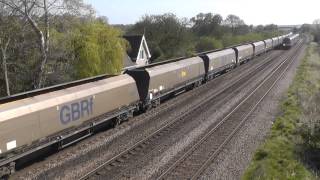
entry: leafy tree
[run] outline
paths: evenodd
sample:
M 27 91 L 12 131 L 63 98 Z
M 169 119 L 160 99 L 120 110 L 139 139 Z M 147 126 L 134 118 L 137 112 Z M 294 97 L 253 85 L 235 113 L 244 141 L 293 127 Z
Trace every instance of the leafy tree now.
M 89 77 L 98 75 L 103 74 L 116 74 L 120 72 L 122 68 L 122 64 L 126 47 L 126 43 L 121 37 L 120 31 L 100 21 L 94 21 L 92 22 L 86 23 L 75 29 L 72 35 L 72 39 L 70 45 L 70 49 L 72 49 L 75 58 L 74 61 L 74 77 L 77 79 Z
M 247 25 L 240 25 L 236 27 L 234 27 L 234 35 L 244 35 L 249 33 L 250 31 L 250 27 Z
M 22 0 L 0 0 L 0 97 L 32 90 L 39 85 L 39 69 L 43 61 L 43 53 L 40 49 L 40 43 L 39 39 L 43 40 L 35 30 L 38 26 L 43 35 L 47 52 L 44 68 L 44 79 L 41 83 L 41 87 L 54 85 L 82 78 L 104 73 L 113 74 L 119 72 L 122 66 L 123 55 L 125 51 L 125 43 L 119 31 L 107 25 L 107 19 L 102 17 L 96 18 L 91 15 L 94 12 L 80 0 L 74 0 L 70 1 L 64 0 L 49 0 L 45 1 L 39 0 L 26 1 Z M 48 14 L 44 15 L 45 11 L 44 2 L 48 5 Z M 85 66 L 89 66 L 88 71 L 92 70 L 92 72 L 85 72 Z M 49 27 L 46 23 L 45 16 L 48 16 Z M 22 7 L 29 7 L 29 11 L 25 11 Z M 95 60 L 97 64 L 92 64 Z M 30 23 L 33 20 L 35 24 Z M 30 17 L 26 17 L 29 13 Z M 37 24 L 37 27 L 32 26 Z
M 163 15 L 147 15 L 143 17 L 140 21 L 135 24 L 128 30 L 127 34 L 145 34 L 147 40 L 150 46 L 152 54 L 155 51 L 157 55 L 157 58 L 153 58 L 155 62 L 156 60 L 184 56 L 188 55 L 194 52 L 193 38 L 192 34 L 187 27 L 189 22 L 184 19 L 179 19 L 173 14 L 165 14 Z
M 244 21 L 239 17 L 235 15 L 231 15 L 233 14 L 229 15 L 228 15 L 224 22 L 224 24 L 230 27 L 231 27 L 232 33 L 235 34 L 235 29 L 240 26 L 243 25 L 245 25 Z
M 314 33 L 313 31 L 314 36 L 314 39 L 315 41 L 320 43 L 320 19 L 318 19 L 313 22 L 314 28 Z
M 269 38 L 275 36 L 280 35 L 280 33 L 277 25 L 271 24 L 265 26 L 261 25 L 260 25 L 254 28 L 254 32 L 257 33 L 261 34 L 264 38 Z
M 0 75 L 0 97 L 9 94 L 13 94 L 31 90 L 38 86 L 39 69 L 43 64 L 43 53 L 39 39 L 39 33 L 30 21 L 34 20 L 43 34 L 46 50 L 47 59 L 43 69 L 44 79 L 41 86 L 48 86 L 105 73 L 110 74 L 117 74 L 122 67 L 123 56 L 127 45 L 121 37 L 121 33 L 108 25 L 108 18 L 92 16 L 93 12 L 80 0 L 33 0 L 29 1 L 21 0 L 0 0 L 0 57 L 1 62 Z M 196 52 L 211 50 L 244 42 L 260 40 L 276 35 L 278 32 L 275 26 L 260 26 L 256 28 L 247 25 L 238 17 L 229 16 L 225 21 L 219 14 L 201 13 L 189 20 L 185 18 L 179 18 L 173 14 L 155 15 L 146 15 L 134 25 L 123 26 L 117 25 L 128 34 L 145 34 L 152 54 L 152 61 L 156 61 L 190 55 Z M 50 7 L 45 15 L 44 2 Z M 22 12 L 21 7 L 29 7 L 29 11 Z M 13 8 L 16 3 L 23 3 L 17 8 Z M 317 29 L 312 28 L 314 35 Z M 26 15 L 30 14 L 30 20 Z
M 311 33 L 312 32 L 312 28 L 310 24 L 303 24 L 300 29 L 301 32 L 304 33 Z
M 84 8 L 88 8 L 88 12 L 92 14 L 92 10 L 83 4 L 82 0 L 75 0 L 71 1 L 67 0 L 0 0 L 0 4 L 10 8 L 11 10 L 16 12 L 15 16 L 20 16 L 21 21 L 23 24 L 25 19 L 30 25 L 31 30 L 34 32 L 38 47 L 41 55 L 41 59 L 38 66 L 35 68 L 35 72 L 39 75 L 34 76 L 34 80 L 33 84 L 35 88 L 39 88 L 43 87 L 45 83 L 46 73 L 46 65 L 48 60 L 50 36 L 50 16 L 55 13 L 59 14 L 68 13 L 78 14 L 84 12 Z
M 266 25 L 264 28 L 264 32 L 277 32 L 278 30 L 278 26 L 274 24 L 268 24 L 270 25 Z
M 197 44 L 196 45 L 196 50 L 197 52 L 201 52 L 217 49 L 223 48 L 223 45 L 221 41 L 214 39 L 216 38 L 208 37 L 200 37 L 200 38 Z
M 237 35 L 233 36 L 232 34 L 225 34 L 222 39 L 223 46 L 226 47 L 236 45 L 238 44 L 251 42 L 256 41 L 262 40 L 266 39 L 266 37 L 261 33 L 246 33 L 248 34 L 241 35 Z M 272 37 L 274 36 L 269 36 L 268 38 Z
M 223 20 L 222 16 L 218 14 L 214 15 L 211 13 L 203 14 L 205 13 L 201 13 L 196 16 L 190 19 L 191 23 L 193 24 L 192 29 L 192 30 L 196 35 L 201 36 L 219 36 L 222 34 L 223 34 L 221 26 L 221 24 Z
M 264 26 L 262 25 L 257 25 L 259 26 L 255 27 L 255 32 L 259 33 L 263 33 L 264 31 Z

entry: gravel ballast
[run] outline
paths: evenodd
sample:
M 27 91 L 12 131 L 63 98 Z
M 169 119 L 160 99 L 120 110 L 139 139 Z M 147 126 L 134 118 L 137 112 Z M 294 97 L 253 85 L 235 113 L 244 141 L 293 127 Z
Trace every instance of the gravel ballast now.
M 227 180 L 236 179 L 240 179 L 248 166 L 249 165 L 255 151 L 264 141 L 275 119 L 280 112 L 279 109 L 279 105 L 284 96 L 293 80 L 298 67 L 305 53 L 305 47 L 303 47 L 303 50 L 298 57 L 295 62 L 289 69 L 284 77 L 277 84 L 255 111 L 250 117 L 245 125 L 241 129 L 237 136 L 234 137 L 231 141 L 226 147 L 223 152 L 220 153 L 217 159 L 203 174 L 202 179 L 223 179 Z
M 37 178 L 64 179 L 77 179 L 78 175 L 84 173 L 95 166 L 100 162 L 111 157 L 132 144 L 154 130 L 166 122 L 164 120 L 154 121 L 154 114 L 158 114 L 159 108 L 148 113 L 137 118 L 133 119 L 118 127 L 99 134 L 49 157 L 42 162 L 33 165 L 24 169 L 16 174 L 13 178 L 28 179 Z M 300 64 L 296 61 L 287 74 L 268 96 L 264 102 L 259 107 L 239 133 L 219 156 L 219 161 L 216 161 L 203 175 L 203 179 L 239 179 L 250 161 L 253 153 L 263 140 L 271 126 L 274 118 L 278 112 L 278 103 L 293 79 L 296 67 Z M 135 179 L 147 179 L 154 178 L 154 174 L 169 161 L 175 155 L 197 137 L 202 131 L 210 125 L 203 123 L 197 127 L 197 123 L 190 123 L 187 128 L 177 132 L 177 137 L 167 140 L 168 145 L 151 154 L 159 155 L 147 162 L 140 164 L 141 170 L 135 169 L 127 174 L 126 178 Z M 160 106 L 160 108 L 170 107 L 170 103 L 173 104 L 193 93 L 188 92 Z M 176 113 L 168 114 L 169 117 L 183 112 L 185 108 L 178 108 Z M 211 123 L 215 121 L 219 112 L 211 115 Z M 98 158 L 94 156 L 94 152 L 104 153 Z M 42 173 L 55 168 L 57 169 L 43 174 Z M 239 100 L 240 96 L 232 101 Z M 184 135 L 187 130 L 192 130 Z M 238 68 L 234 72 L 242 70 Z M 278 51 L 273 51 L 273 55 Z M 225 103 L 225 108 L 229 105 Z

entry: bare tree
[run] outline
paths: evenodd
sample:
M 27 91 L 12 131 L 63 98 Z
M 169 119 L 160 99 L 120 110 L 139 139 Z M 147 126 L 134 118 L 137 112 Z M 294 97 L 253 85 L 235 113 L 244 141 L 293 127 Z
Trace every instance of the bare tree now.
M 2 60 L 2 64 L 4 75 L 6 86 L 6 91 L 8 96 L 10 96 L 10 90 L 8 74 L 7 63 L 7 53 L 6 53 L 10 42 L 10 38 L 9 38 L 6 40 L 4 40 L 0 38 L 1 52 L 2 58 L 1 56 Z
M 21 19 L 25 19 L 31 26 L 36 35 L 37 41 L 41 56 L 41 60 L 35 71 L 37 75 L 34 79 L 34 87 L 39 88 L 43 87 L 45 81 L 46 75 L 46 66 L 48 59 L 49 48 L 50 38 L 50 24 L 49 19 L 51 15 L 57 14 L 68 13 L 72 14 L 89 13 L 93 13 L 92 9 L 85 6 L 82 0 L 0 0 L 0 3 L 8 7 L 17 12 L 21 17 Z
M 8 62 L 7 64 L 8 57 L 8 53 L 7 53 L 11 39 L 13 35 L 12 30 L 13 32 L 14 26 L 12 20 L 12 16 L 14 16 L 15 12 L 14 10 L 8 10 L 5 6 L 1 5 L 0 8 L 1 12 L 0 13 L 0 30 L 1 28 L 0 35 L 0 50 L 2 63 L 1 63 L 4 74 L 5 83 L 6 87 L 6 92 L 9 97 L 11 95 L 10 90 L 10 86 L 8 74 L 8 66 L 7 68 Z

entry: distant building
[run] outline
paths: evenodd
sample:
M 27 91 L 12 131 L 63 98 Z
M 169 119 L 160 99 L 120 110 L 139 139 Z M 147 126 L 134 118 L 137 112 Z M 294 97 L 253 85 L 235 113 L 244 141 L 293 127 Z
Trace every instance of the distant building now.
M 144 35 L 135 35 L 131 36 L 126 36 L 122 37 L 125 38 L 129 43 L 131 47 L 128 51 L 124 59 L 124 67 L 137 66 L 141 66 L 149 64 L 149 63 L 151 56 L 146 40 Z

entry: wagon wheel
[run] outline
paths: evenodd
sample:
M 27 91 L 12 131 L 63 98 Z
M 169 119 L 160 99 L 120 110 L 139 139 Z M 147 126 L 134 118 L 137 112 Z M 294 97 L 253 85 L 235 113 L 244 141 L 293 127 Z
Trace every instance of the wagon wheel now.
M 120 117 L 115 118 L 112 122 L 112 126 L 114 127 L 118 127 L 121 123 L 122 121 Z

